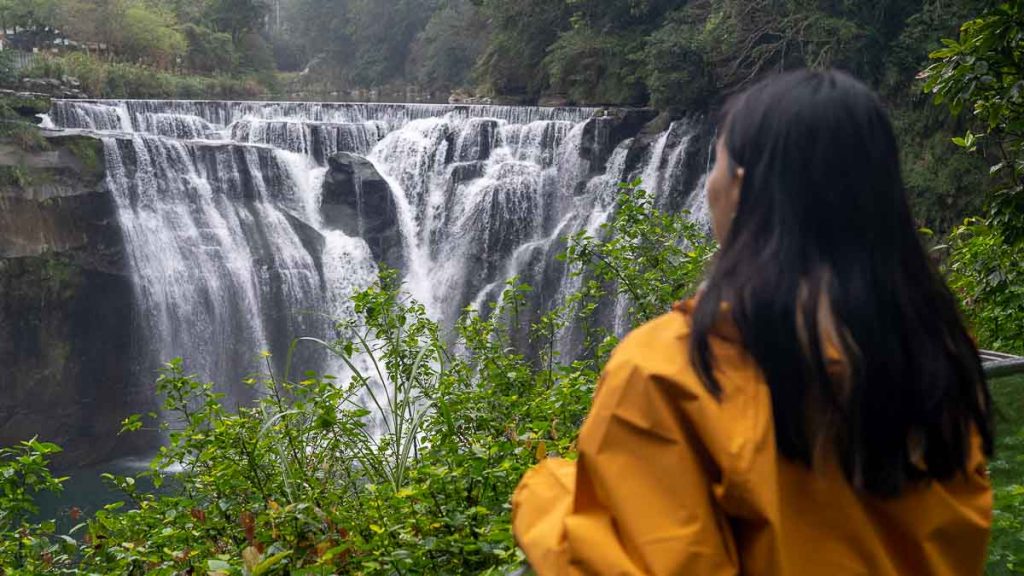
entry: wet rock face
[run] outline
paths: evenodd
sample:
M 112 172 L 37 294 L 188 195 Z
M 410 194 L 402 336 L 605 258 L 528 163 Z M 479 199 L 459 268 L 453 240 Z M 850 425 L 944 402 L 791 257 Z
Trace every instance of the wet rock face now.
M 584 126 L 579 153 L 586 166 L 584 174 L 589 179 L 606 172 L 607 164 L 615 148 L 622 142 L 637 135 L 645 125 L 657 116 L 657 111 L 649 109 L 612 109 L 601 111 Z M 583 193 L 586 184 L 582 181 L 573 194 Z
M 26 152 L 0 140 L 0 366 L 0 391 L 0 446 L 38 436 L 66 448 L 58 464 L 80 465 L 135 451 L 153 438 L 117 436 L 121 420 L 130 414 L 152 409 L 153 394 L 130 389 L 132 360 L 137 354 L 131 335 L 133 316 L 131 282 L 125 267 L 124 248 L 114 202 L 103 186 L 102 142 L 84 137 L 48 138 L 49 152 Z
M 405 270 L 405 258 L 398 212 L 390 187 L 370 161 L 363 157 L 346 152 L 342 152 L 329 157 L 329 167 L 324 183 L 321 209 L 325 225 L 341 230 L 348 235 L 362 238 L 367 242 L 376 261 L 399 270 Z

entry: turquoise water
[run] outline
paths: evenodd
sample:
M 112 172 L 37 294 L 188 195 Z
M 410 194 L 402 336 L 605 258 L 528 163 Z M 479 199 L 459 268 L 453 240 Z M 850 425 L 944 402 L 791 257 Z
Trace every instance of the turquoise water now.
M 55 475 L 69 478 L 63 483 L 64 489 L 60 494 L 46 494 L 38 498 L 39 510 L 38 518 L 57 521 L 58 533 L 64 533 L 72 527 L 90 517 L 105 506 L 118 502 L 125 502 L 126 506 L 131 504 L 125 494 L 101 477 L 106 473 L 121 476 L 137 477 L 149 470 L 150 459 L 143 457 L 133 457 L 113 461 L 91 467 L 57 471 Z M 137 480 L 137 485 L 140 491 L 147 492 L 153 489 L 152 483 L 144 477 Z

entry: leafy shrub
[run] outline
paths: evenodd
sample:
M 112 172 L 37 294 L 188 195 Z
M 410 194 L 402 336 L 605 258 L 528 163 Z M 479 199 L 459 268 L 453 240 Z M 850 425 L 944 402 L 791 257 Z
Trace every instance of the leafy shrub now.
M 946 104 L 955 115 L 966 109 L 972 111 L 976 127 L 952 141 L 964 150 L 999 160 L 990 169 L 994 185 L 986 197 L 987 214 L 984 219 L 974 219 L 955 230 L 951 238 L 950 271 L 952 284 L 961 294 L 982 345 L 1024 353 L 1024 273 L 1020 264 L 1024 259 L 1024 139 L 1018 130 L 1024 118 L 1021 107 L 1024 77 L 1016 59 L 1024 49 L 1024 38 L 1018 33 L 1024 16 L 1024 5 L 1010 2 L 997 5 L 978 18 L 963 23 L 958 40 L 943 39 L 944 46 L 930 55 L 935 62 L 922 74 L 927 79 L 925 90 L 934 95 L 936 104 Z
M 951 286 L 969 311 L 968 317 L 978 339 L 986 346 L 1003 351 L 1024 354 L 1024 264 L 1024 241 L 1015 245 L 1007 242 L 1000 229 L 979 218 L 969 220 L 953 232 L 950 239 L 951 251 L 948 264 L 948 273 Z
M 46 493 L 60 493 L 65 478 L 54 477 L 48 468 L 50 458 L 61 450 L 58 446 L 33 439 L 12 447 L 0 448 L 0 574 L 12 569 L 31 574 L 48 573 L 56 564 L 69 563 L 78 549 L 78 543 L 72 538 L 55 536 L 56 522 L 49 521 L 38 524 L 30 523 L 30 518 L 39 512 L 36 502 L 36 497 Z

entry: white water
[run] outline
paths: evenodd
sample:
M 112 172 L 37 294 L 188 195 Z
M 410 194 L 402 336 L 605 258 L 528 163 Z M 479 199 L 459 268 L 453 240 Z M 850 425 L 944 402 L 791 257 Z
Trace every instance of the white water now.
M 320 205 L 327 158 L 340 151 L 366 156 L 390 185 L 401 229 L 407 289 L 447 326 L 467 304 L 482 308 L 499 296 L 507 279 L 516 276 L 534 285 L 540 302 L 561 303 L 580 286 L 553 261 L 565 236 L 583 230 L 594 236 L 613 212 L 618 183 L 643 176 L 646 188 L 664 202 L 687 195 L 699 175 L 681 173 L 692 130 L 680 124 L 645 145 L 631 139 L 607 143 L 608 126 L 588 109 L 350 104 L 122 101 L 57 101 L 49 117 L 55 128 L 95 133 L 105 141 L 109 186 L 116 200 L 135 286 L 141 337 L 149 344 L 154 362 L 182 355 L 189 370 L 217 382 L 234 382 L 257 368 L 262 350 L 282 357 L 292 339 L 302 336 L 331 337 L 332 321 L 352 316 L 351 295 L 372 283 L 378 269 L 365 242 L 346 235 L 324 220 Z M 309 357 L 303 369 L 333 369 L 323 358 Z M 699 192 L 689 199 L 691 211 L 706 219 Z M 620 329 L 626 321 L 621 310 L 612 314 Z

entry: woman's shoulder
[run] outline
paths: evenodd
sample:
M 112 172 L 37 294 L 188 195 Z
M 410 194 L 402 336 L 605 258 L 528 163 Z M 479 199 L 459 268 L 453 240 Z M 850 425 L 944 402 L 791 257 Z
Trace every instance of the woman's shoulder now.
M 703 445 L 720 470 L 727 470 L 733 482 L 743 477 L 764 450 L 765 441 L 772 429 L 770 392 L 756 363 L 743 349 L 741 341 L 728 331 L 713 330 L 710 342 L 716 378 L 721 388 L 721 394 L 714 394 L 707 389 L 690 361 L 691 325 L 689 307 L 684 303 L 673 310 L 640 326 L 624 338 L 607 365 L 601 386 L 607 389 L 606 398 L 616 404 L 619 411 L 633 415 L 631 422 L 661 421 L 668 414 L 693 442 Z
M 626 371 L 643 375 L 646 380 L 672 384 L 673 388 L 694 395 L 703 396 L 707 393 L 690 360 L 693 301 L 677 303 L 674 309 L 636 328 L 625 337 L 616 349 L 608 363 L 607 372 L 620 373 Z M 758 375 L 751 371 L 752 361 L 743 351 L 742 344 L 726 330 L 715 330 L 710 341 L 717 375 L 725 375 L 727 381 L 737 381 L 729 376 L 739 372 L 750 376 L 739 380 L 758 380 Z

